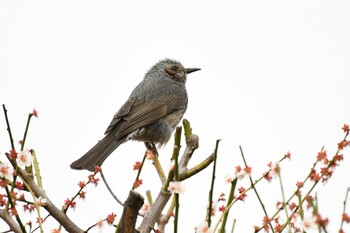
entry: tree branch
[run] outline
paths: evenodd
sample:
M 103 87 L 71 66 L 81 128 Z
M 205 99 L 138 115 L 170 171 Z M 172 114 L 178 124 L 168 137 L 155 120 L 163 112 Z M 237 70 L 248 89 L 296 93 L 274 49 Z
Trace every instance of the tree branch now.
M 136 221 L 138 214 L 139 209 L 141 208 L 144 203 L 144 199 L 140 194 L 135 191 L 131 190 L 127 199 L 124 205 L 124 208 L 122 216 L 116 232 L 121 233 L 134 233 L 135 231 L 135 227 Z
M 162 187 L 155 201 L 147 213 L 146 213 L 142 222 L 138 229 L 141 233 L 149 233 L 158 219 L 161 214 L 162 211 L 172 195 L 172 193 L 168 191 L 163 189 L 163 187 Z
M 84 231 L 77 226 L 74 222 L 72 222 L 70 218 L 53 204 L 46 194 L 44 190 L 37 185 L 27 172 L 21 169 L 18 169 L 18 173 L 23 180 L 31 189 L 34 193 L 37 198 L 41 197 L 45 199 L 46 201 L 44 207 L 60 224 L 64 227 L 66 231 L 73 233 L 84 233 Z
M 16 223 L 8 212 L 4 210 L 0 210 L 0 218 L 4 220 L 8 225 L 11 231 L 12 231 L 16 233 L 22 233 L 22 231 L 18 224 Z
M 185 171 L 186 172 L 180 173 L 180 179 L 181 181 L 189 178 L 195 175 L 206 168 L 207 167 L 214 161 L 214 153 L 213 153 L 204 160 L 200 163 L 194 167 Z
M 204 169 L 212 163 L 214 159 L 214 154 L 210 155 L 209 157 L 199 164 L 193 168 L 189 170 L 187 166 L 194 152 L 199 146 L 199 138 L 196 134 L 192 134 L 192 130 L 188 121 L 183 119 L 184 132 L 186 139 L 186 147 L 184 152 L 178 165 L 179 173 L 179 180 L 184 180 L 198 173 Z M 162 211 L 172 195 L 173 194 L 162 187 L 155 201 L 145 215 L 143 220 L 141 224 L 137 229 L 142 233 L 149 233 L 153 228 L 156 222 L 161 222 L 163 231 L 166 223 L 169 219 L 169 216 L 162 216 Z

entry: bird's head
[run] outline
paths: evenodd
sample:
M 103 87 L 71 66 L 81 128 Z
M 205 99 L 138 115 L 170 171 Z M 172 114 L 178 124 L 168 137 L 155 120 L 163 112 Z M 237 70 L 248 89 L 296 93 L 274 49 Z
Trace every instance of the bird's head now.
M 164 73 L 170 78 L 176 81 L 180 82 L 184 84 L 186 83 L 187 74 L 201 70 L 198 68 L 184 68 L 184 66 L 179 62 L 175 60 L 169 59 L 165 59 L 160 61 L 152 67 L 150 71 L 155 70 L 164 74 Z

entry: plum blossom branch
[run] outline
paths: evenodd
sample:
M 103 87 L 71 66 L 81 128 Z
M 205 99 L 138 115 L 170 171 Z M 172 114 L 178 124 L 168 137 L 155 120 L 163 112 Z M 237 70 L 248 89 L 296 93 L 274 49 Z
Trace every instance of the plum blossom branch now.
M 70 220 L 64 212 L 60 210 L 54 205 L 46 194 L 44 190 L 38 186 L 30 176 L 25 170 L 19 169 L 18 172 L 19 175 L 27 184 L 30 187 L 37 198 L 41 197 L 45 199 L 46 201 L 46 205 L 45 203 L 44 207 L 68 232 L 77 233 L 84 233 L 84 231 L 80 229 L 77 225 Z
M 143 158 L 140 166 L 137 166 L 137 175 L 134 182 L 132 189 L 133 190 L 139 186 L 140 185 L 135 185 L 138 184 L 140 179 L 139 179 L 142 169 L 144 165 L 145 160 L 147 156 L 147 151 L 146 151 L 144 156 Z M 135 165 L 134 168 L 135 170 Z
M 7 110 L 4 104 L 2 105 L 3 109 L 7 126 L 7 130 L 9 135 L 12 151 L 15 151 L 15 148 L 12 135 L 11 129 L 7 113 Z M 6 209 L 7 209 L 9 205 L 9 203 L 14 210 L 15 208 L 15 206 L 12 200 L 10 193 L 12 193 L 13 189 L 14 189 L 14 185 L 13 185 L 10 192 L 7 186 L 6 187 L 6 192 L 9 198 L 8 197 L 8 201 L 6 204 Z M 16 214 L 16 219 L 20 227 L 23 232 L 26 232 L 25 228 L 19 216 L 17 215 Z M 7 157 L 11 163 L 14 167 L 18 167 L 16 165 L 16 162 L 11 160 L 10 158 L 11 157 L 7 155 Z M 16 182 L 16 174 L 13 178 L 13 184 L 17 183 Z
M 87 228 L 87 230 L 83 232 L 86 233 L 92 229 L 93 228 L 101 224 L 105 221 L 110 225 L 112 225 L 115 219 L 116 215 L 117 214 L 114 214 L 113 212 L 106 217 L 106 218 L 101 220 Z
M 262 175 L 259 179 L 255 180 L 255 181 L 250 187 L 246 189 L 242 189 L 242 190 L 238 196 L 234 198 L 232 202 L 228 205 L 222 213 L 214 227 L 212 232 L 216 232 L 220 223 L 223 219 L 225 215 L 230 209 L 237 201 L 242 200 L 242 197 L 244 197 L 248 191 L 252 190 L 261 180 L 266 179 L 267 174 L 269 174 L 270 173 L 272 169 L 270 168 L 269 170 Z M 282 159 L 280 159 L 279 163 L 286 159 L 286 155 L 285 157 L 284 155 Z
M 345 212 L 346 210 L 346 206 L 348 199 L 348 195 L 350 191 L 350 187 L 348 187 L 346 191 L 345 200 L 344 198 L 343 204 L 342 219 L 340 226 L 340 228 L 339 232 L 342 232 L 344 222 L 350 223 L 350 216 Z
M 27 188 L 33 196 L 34 201 L 34 205 L 36 205 L 38 211 L 38 200 L 46 200 L 43 207 L 60 223 L 64 226 L 67 231 L 72 232 L 82 233 L 83 231 L 78 227 L 61 211 L 54 205 L 46 195 L 45 191 L 40 186 L 35 183 L 31 169 L 26 169 L 30 166 L 32 166 L 31 161 L 27 155 L 23 154 L 23 150 L 29 126 L 30 120 L 33 116 L 37 117 L 38 113 L 34 108 L 33 112 L 28 116 L 27 124 L 23 139 L 21 142 L 22 151 L 21 152 L 22 154 L 16 152 L 14 145 L 10 126 L 5 105 L 3 105 L 4 112 L 8 131 L 12 149 L 10 153 L 6 153 L 6 155 L 9 160 L 14 168 L 16 168 L 16 172 L 13 178 L 12 187 L 10 192 L 6 185 L 5 189 L 7 192 L 8 198 L 8 202 L 12 207 L 12 209 L 15 213 L 16 219 L 22 232 L 26 232 L 26 230 L 15 208 L 12 198 L 11 194 L 17 183 L 16 181 L 17 175 L 21 178 Z M 24 164 L 25 169 L 22 169 L 17 165 L 16 158 L 21 160 Z M 39 228 L 41 223 L 40 213 L 38 212 L 39 216 Z M 9 168 L 4 169 L 9 173 Z M 38 183 L 41 185 L 40 178 Z M 20 154 L 20 156 L 17 155 Z
M 320 181 L 324 183 L 328 181 L 331 177 L 334 172 L 334 168 L 339 165 L 339 161 L 343 160 L 342 150 L 346 147 L 350 145 L 350 143 L 347 139 L 349 132 L 349 126 L 344 124 L 343 130 L 345 134 L 341 142 L 338 143 L 338 148 L 334 156 L 330 160 L 327 158 L 327 154 L 323 147 L 316 157 L 316 160 L 303 182 L 298 182 L 296 191 L 292 194 L 288 200 L 286 201 L 284 206 L 287 206 L 296 195 L 298 195 L 299 201 L 299 205 L 295 206 L 292 212 L 286 220 L 286 222 L 278 227 L 279 232 L 283 231 L 287 225 L 290 225 L 292 219 L 297 213 L 300 209 L 301 216 L 303 216 L 303 212 L 302 207 L 303 203 L 308 200 L 311 196 L 310 195 Z M 280 208 L 269 218 L 265 217 L 264 226 L 255 229 L 255 233 L 265 228 L 267 223 L 276 218 L 280 212 L 284 208 Z M 300 190 L 309 178 L 313 182 L 311 186 L 304 196 L 301 198 L 300 194 Z M 325 230 L 325 225 L 328 220 L 326 219 L 322 219 L 320 215 L 318 215 L 318 225 Z M 327 166 L 321 168 L 321 173 L 316 172 L 316 166 L 321 162 Z
M 79 197 L 80 198 L 84 199 L 85 197 L 85 192 L 83 192 L 83 190 L 88 184 L 92 183 L 96 185 L 98 184 L 99 179 L 94 177 L 101 172 L 101 168 L 97 166 L 96 165 L 94 172 L 88 176 L 88 180 L 87 182 L 81 181 L 78 183 L 79 189 L 77 193 L 71 198 L 70 199 L 66 199 L 65 203 L 63 207 L 63 212 L 66 214 L 69 208 L 74 208 L 76 204 L 75 200 Z
M 268 216 L 265 206 L 262 201 L 260 195 L 259 195 L 257 190 L 253 182 L 253 180 L 250 173 L 249 174 L 249 178 L 251 186 L 251 188 L 252 186 L 255 193 L 262 208 L 266 218 L 267 216 L 268 218 Z M 240 145 L 239 147 L 243 161 L 246 167 L 248 167 L 248 165 L 245 158 L 242 147 Z M 271 223 L 269 223 L 272 230 L 274 232 L 273 228 Z M 282 159 L 282 160 L 286 158 L 286 154 Z

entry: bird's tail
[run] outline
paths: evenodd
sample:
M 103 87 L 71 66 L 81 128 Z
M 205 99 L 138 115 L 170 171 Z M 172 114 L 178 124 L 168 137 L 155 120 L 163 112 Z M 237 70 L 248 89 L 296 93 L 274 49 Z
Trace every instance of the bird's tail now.
M 94 171 L 96 165 L 97 166 L 101 166 L 105 159 L 119 146 L 126 140 L 123 139 L 117 140 L 114 133 L 110 132 L 92 148 L 84 155 L 80 158 L 72 163 L 70 166 L 73 169 L 82 170 L 80 169 L 85 169 L 90 171 Z

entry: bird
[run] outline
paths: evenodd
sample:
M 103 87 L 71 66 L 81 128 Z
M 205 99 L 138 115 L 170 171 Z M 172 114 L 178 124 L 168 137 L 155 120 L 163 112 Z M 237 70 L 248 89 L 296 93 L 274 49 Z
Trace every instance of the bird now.
M 75 161 L 69 166 L 73 169 L 94 171 L 96 166 L 100 167 L 109 155 L 122 144 L 130 140 L 152 143 L 161 147 L 165 145 L 170 140 L 172 133 L 183 117 L 186 111 L 188 102 L 188 94 L 185 86 L 188 74 L 201 70 L 200 68 L 185 68 L 179 61 L 172 59 L 166 58 L 161 60 L 151 67 L 146 73 L 143 79 L 134 89 L 125 103 L 124 103 L 113 117 L 105 132 L 105 136 L 100 141 L 81 157 Z

